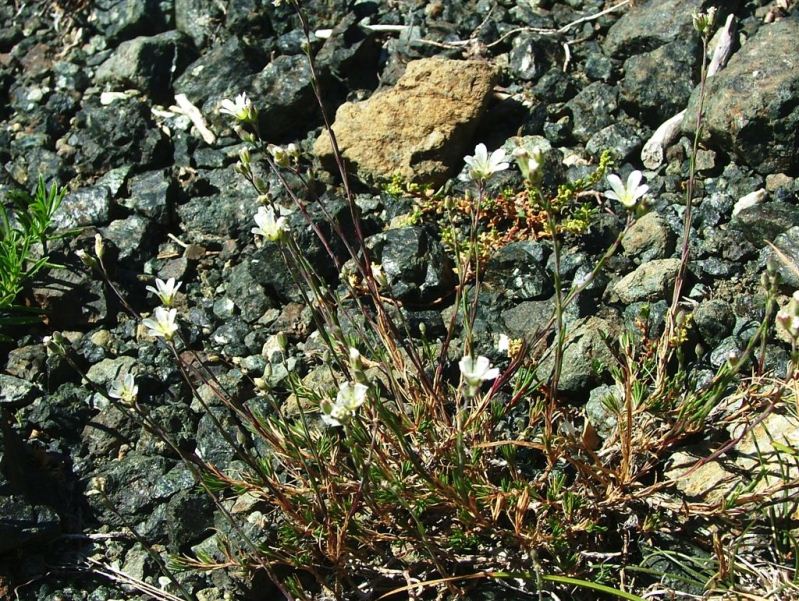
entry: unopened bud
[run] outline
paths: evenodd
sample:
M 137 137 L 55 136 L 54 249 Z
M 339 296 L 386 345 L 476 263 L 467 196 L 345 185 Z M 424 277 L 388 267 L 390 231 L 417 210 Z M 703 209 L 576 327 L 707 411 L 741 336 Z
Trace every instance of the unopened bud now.
M 768 273 L 773 275 L 777 273 L 780 265 L 778 260 L 773 256 L 769 256 L 766 262 L 766 269 Z
M 279 348 L 280 348 L 281 352 L 285 353 L 288 344 L 287 337 L 285 333 L 281 331 L 277 333 L 276 338 L 277 343 Z
M 266 195 L 269 191 L 269 187 L 266 181 L 259 177 L 256 177 L 253 181 L 254 185 L 256 189 L 260 195 Z
M 98 232 L 95 236 L 94 250 L 96 257 L 100 260 L 102 260 L 104 253 L 104 242 L 102 237 Z
M 245 148 L 240 149 L 239 154 L 239 159 L 243 166 L 249 167 L 251 160 L 249 149 Z
M 84 250 L 80 249 L 80 250 L 76 251 L 76 254 L 83 264 L 87 267 L 94 270 L 97 266 L 97 261 L 92 257 Z

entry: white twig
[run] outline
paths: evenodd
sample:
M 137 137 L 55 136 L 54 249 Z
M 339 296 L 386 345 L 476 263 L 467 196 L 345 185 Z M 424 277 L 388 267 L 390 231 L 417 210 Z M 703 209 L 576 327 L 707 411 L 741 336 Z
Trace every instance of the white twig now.
M 734 42 L 734 38 L 736 22 L 736 17 L 731 14 L 727 17 L 724 27 L 719 32 L 713 55 L 708 68 L 707 76 L 711 77 L 725 66 L 732 52 L 732 47 Z
M 216 139 L 215 135 L 207 128 L 205 121 L 199 109 L 189 101 L 185 94 L 175 94 L 175 100 L 181 112 L 189 118 L 204 140 L 207 144 L 212 145 Z
M 686 113 L 685 109 L 660 125 L 651 137 L 644 145 L 641 154 L 642 161 L 645 167 L 649 169 L 655 169 L 662 164 L 664 158 L 665 150 L 678 136 Z

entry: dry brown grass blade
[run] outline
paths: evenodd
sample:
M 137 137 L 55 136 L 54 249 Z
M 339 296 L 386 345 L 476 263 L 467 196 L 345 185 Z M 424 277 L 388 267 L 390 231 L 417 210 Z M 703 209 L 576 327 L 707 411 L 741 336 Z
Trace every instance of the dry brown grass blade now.
M 799 277 L 799 267 L 781 250 L 774 244 L 769 241 L 765 241 L 774 251 L 782 262 L 792 271 Z

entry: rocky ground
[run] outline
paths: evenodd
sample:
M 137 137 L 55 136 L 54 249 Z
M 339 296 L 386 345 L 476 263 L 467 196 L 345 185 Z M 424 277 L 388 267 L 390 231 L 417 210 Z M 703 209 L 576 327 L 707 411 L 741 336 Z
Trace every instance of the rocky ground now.
M 127 526 L 156 549 L 178 554 L 213 543 L 216 509 L 181 463 L 160 441 L 88 388 L 62 359 L 46 352 L 42 336 L 60 330 L 73 345 L 73 355 L 95 383 L 106 386 L 137 365 L 141 398 L 182 445 L 223 466 L 233 456 L 205 413 L 186 403 L 186 389 L 172 359 L 127 316 L 112 291 L 82 266 L 74 251 L 92 249 L 98 231 L 106 241 L 111 276 L 136 310 L 151 311 L 157 301 L 144 290 L 155 276 L 183 280 L 180 305 L 189 344 L 208 342 L 221 357 L 217 373 L 227 386 L 248 394 L 247 376 L 261 376 L 278 332 L 290 333 L 295 368 L 313 379 L 321 362 L 308 338 L 313 325 L 279 256 L 252 243 L 255 195 L 233 168 L 242 144 L 218 108 L 221 101 L 246 91 L 259 110 L 262 134 L 273 143 L 295 142 L 323 168 L 330 169 L 330 152 L 313 94 L 300 25 L 290 6 L 274 6 L 266 0 L 53 0 L 48 2 L 13 0 L 0 6 L 0 193 L 19 187 L 32 189 L 38 176 L 70 187 L 55 224 L 79 232 L 55 244 L 53 260 L 66 266 L 32 283 L 23 300 L 47 309 L 46 325 L 11 332 L 16 342 L 3 348 L 0 381 L 0 598 L 117 600 L 145 594 L 125 577 L 159 586 L 160 571 Z M 691 12 L 717 4 L 719 28 L 733 15 L 732 55 L 708 83 L 702 144 L 696 158 L 699 200 L 690 237 L 689 283 L 684 292 L 693 311 L 692 369 L 709 375 L 745 344 L 765 311 L 760 279 L 774 244 L 796 262 L 799 258 L 799 11 L 793 1 L 648 0 L 634 3 L 575 0 L 529 2 L 469 0 L 356 0 L 348 2 L 303 1 L 314 36 L 312 47 L 344 155 L 355 173 L 359 207 L 396 296 L 406 304 L 410 322 L 437 337 L 451 308 L 439 302 L 452 288 L 451 266 L 434 228 L 400 226 L 412 203 L 381 184 L 393 176 L 461 189 L 455 177 L 478 141 L 494 149 L 521 135 L 555 155 L 549 185 L 588 174 L 604 148 L 613 151 L 618 173 L 644 169 L 653 210 L 637 223 L 621 249 L 567 316 L 578 332 L 567 352 L 560 392 L 580 404 L 600 434 L 609 426 L 601 401 L 609 383 L 590 368 L 605 352 L 599 334 L 622 331 L 649 302 L 654 328 L 661 324 L 677 270 L 692 133 L 696 125 L 701 44 L 692 27 Z M 477 333 L 489 342 L 502 333 L 523 338 L 547 319 L 552 307 L 551 245 L 531 238 L 506 246 L 490 261 Z M 623 224 L 622 217 L 602 211 L 584 232 L 568 236 L 562 270 L 567 283 L 586 275 Z M 711 463 L 669 493 L 676 499 L 711 500 L 740 482 L 728 468 Z M 265 598 L 258 582 L 247 588 L 223 573 L 192 576 L 185 582 L 199 600 Z M 642 158 L 643 147 L 661 124 L 688 108 L 676 139 Z M 790 346 L 776 334 L 766 348 L 766 369 L 784 377 Z M 799 445 L 799 424 L 789 415 L 774 415 L 763 425 Z M 316 192 L 336 211 L 336 179 L 320 172 Z M 87 490 L 98 475 L 105 480 L 113 511 Z M 323 266 L 322 250 L 307 231 L 299 239 L 308 256 Z M 759 443 L 755 433 L 742 443 L 740 470 L 752 469 L 745 450 Z M 799 287 L 797 274 L 782 266 L 785 295 Z M 522 183 L 511 169 L 496 182 L 496 190 Z M 699 445 L 673 460 L 672 470 L 690 461 Z

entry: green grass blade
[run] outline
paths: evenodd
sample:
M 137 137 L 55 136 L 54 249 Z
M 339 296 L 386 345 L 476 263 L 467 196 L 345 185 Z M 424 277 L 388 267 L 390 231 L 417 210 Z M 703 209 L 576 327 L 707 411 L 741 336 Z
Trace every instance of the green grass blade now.
M 643 598 L 634 594 L 618 590 L 608 586 L 580 579 L 565 576 L 545 575 L 543 580 L 587 588 L 615 596 L 630 601 L 645 601 Z

